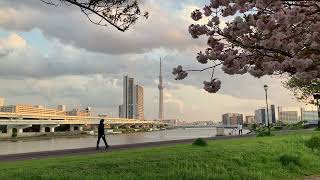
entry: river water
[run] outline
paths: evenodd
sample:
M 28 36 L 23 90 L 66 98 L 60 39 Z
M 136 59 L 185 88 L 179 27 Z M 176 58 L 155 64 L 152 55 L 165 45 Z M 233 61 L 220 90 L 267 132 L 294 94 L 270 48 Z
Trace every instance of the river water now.
M 48 151 L 55 150 L 70 149 L 90 147 L 95 147 L 97 136 L 83 136 L 81 137 L 57 137 L 39 138 L 21 139 L 14 141 L 6 141 L 0 140 L 0 155 L 22 153 L 31 152 Z M 185 129 L 178 129 L 159 131 L 145 132 L 141 132 L 125 134 L 113 134 L 107 135 L 107 140 L 110 145 L 117 145 L 150 142 L 163 141 L 184 139 L 188 139 L 202 137 L 214 137 L 216 134 L 216 128 L 187 128 Z M 229 134 L 230 130 L 225 128 L 225 134 Z M 104 144 L 101 139 L 100 146 Z M 246 133 L 246 130 L 243 131 Z

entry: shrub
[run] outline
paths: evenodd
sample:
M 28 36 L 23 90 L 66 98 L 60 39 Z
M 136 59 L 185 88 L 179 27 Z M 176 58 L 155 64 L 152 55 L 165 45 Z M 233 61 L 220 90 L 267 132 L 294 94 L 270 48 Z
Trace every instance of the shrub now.
M 257 135 L 257 137 L 262 137 L 269 136 L 273 136 L 273 134 L 269 131 L 262 131 L 263 132 L 259 132 Z
M 301 157 L 296 155 L 284 154 L 285 155 L 281 155 L 279 159 L 281 163 L 281 164 L 286 166 L 291 164 L 294 165 L 300 166 L 302 165 L 301 161 Z
M 197 138 L 193 143 L 193 145 L 200 146 L 207 146 L 208 145 L 206 141 L 205 140 L 201 138 Z
M 273 134 L 271 132 L 267 131 L 262 131 L 264 132 L 259 132 L 257 135 L 257 137 L 262 137 L 269 136 L 273 136 Z
M 281 126 L 274 126 L 275 131 L 276 130 L 280 130 L 284 128 Z
M 312 149 L 313 152 L 314 149 L 319 150 L 320 150 L 320 136 L 312 136 L 310 139 L 305 141 L 305 144 L 307 147 Z
M 12 132 L 11 138 L 12 137 L 13 138 L 17 137 L 17 132 Z

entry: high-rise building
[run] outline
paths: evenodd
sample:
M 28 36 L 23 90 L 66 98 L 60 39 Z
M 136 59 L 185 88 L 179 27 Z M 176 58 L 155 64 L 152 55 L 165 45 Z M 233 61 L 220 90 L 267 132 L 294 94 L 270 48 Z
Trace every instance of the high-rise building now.
M 142 119 L 144 118 L 144 114 L 143 95 L 143 87 L 138 85 L 134 85 L 134 78 L 131 78 L 127 76 L 124 76 L 123 83 L 123 104 L 119 106 L 119 117 L 123 118 L 134 119 Z
M 266 110 L 264 109 L 258 109 L 256 110 L 255 111 L 255 123 L 258 124 L 266 124 Z
M 143 120 L 144 118 L 144 98 L 143 87 L 139 85 L 136 85 L 135 88 L 136 88 L 135 91 L 135 97 L 136 95 L 135 102 L 136 100 L 135 107 L 136 105 L 135 110 L 136 114 L 135 115 L 135 119 Z
M 163 105 L 164 107 L 163 102 L 163 90 L 164 88 L 163 83 L 162 70 L 161 57 L 160 60 L 160 65 L 159 80 L 159 86 L 158 84 L 159 92 L 159 115 L 158 117 L 160 121 L 164 119 L 164 109 Z
M 271 109 L 270 107 L 271 111 L 271 117 L 270 122 L 274 124 L 276 123 L 275 109 L 275 105 L 271 105 Z
M 3 106 L 4 106 L 5 100 L 3 97 L 0 97 L 0 107 Z
M 66 106 L 64 105 L 58 105 L 57 108 L 57 110 L 62 111 L 66 111 Z
M 135 88 L 134 87 L 134 79 L 132 78 L 127 77 L 129 76 L 124 76 L 123 81 L 123 103 L 121 107 L 121 110 L 122 114 L 119 114 L 120 117 L 125 118 L 133 119 L 134 113 L 133 114 L 134 108 L 133 104 L 134 100 L 134 95 L 133 97 L 134 92 L 133 92 Z
M 134 103 L 135 99 L 134 93 L 135 95 L 134 89 L 135 91 L 134 84 L 134 78 L 127 78 L 127 106 L 126 110 L 127 108 L 127 117 L 125 118 L 133 119 L 134 117 L 135 111 L 135 107 Z
M 223 114 L 222 117 L 222 121 L 223 125 L 227 125 L 228 126 L 232 125 L 243 124 L 243 116 L 242 114 L 234 113 L 225 113 L 227 114 Z
M 255 110 L 255 123 L 257 124 L 261 124 L 268 125 L 268 119 L 270 124 L 275 123 L 276 123 L 275 109 L 275 105 L 271 105 L 269 109 L 268 110 L 269 112 L 267 113 L 267 109 L 265 108 L 263 108 Z
M 120 118 L 124 118 L 125 114 L 124 116 L 124 105 L 119 105 L 119 116 Z

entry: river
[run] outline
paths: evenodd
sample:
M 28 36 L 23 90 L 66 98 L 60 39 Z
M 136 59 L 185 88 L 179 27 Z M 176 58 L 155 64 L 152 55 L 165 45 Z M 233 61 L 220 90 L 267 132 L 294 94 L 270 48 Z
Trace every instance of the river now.
M 49 151 L 55 150 L 70 149 L 90 147 L 95 147 L 97 137 L 93 136 L 81 136 L 77 137 L 58 137 L 38 138 L 22 139 L 18 139 L 14 141 L 6 141 L 0 140 L 0 155 L 22 153 L 30 152 Z M 128 144 L 150 142 L 163 141 L 184 139 L 188 139 L 202 137 L 214 137 L 216 134 L 216 128 L 187 128 L 185 129 L 178 129 L 159 131 L 145 132 L 141 132 L 125 134 L 113 134 L 107 135 L 107 140 L 110 145 L 115 145 Z M 225 129 L 225 134 L 227 134 L 232 130 L 228 129 Z M 101 141 L 99 145 L 103 145 L 103 141 Z M 246 130 L 243 131 L 246 133 Z

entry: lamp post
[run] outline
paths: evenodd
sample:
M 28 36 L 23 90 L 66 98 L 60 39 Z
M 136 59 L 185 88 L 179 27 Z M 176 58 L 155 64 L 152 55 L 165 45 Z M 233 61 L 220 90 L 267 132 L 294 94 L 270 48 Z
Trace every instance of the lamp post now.
M 319 108 L 320 104 L 319 106 L 320 93 L 314 93 L 313 96 L 316 101 L 316 103 L 318 111 L 318 128 L 320 128 L 320 106 Z
M 267 120 L 268 126 L 268 130 L 270 133 L 270 128 L 269 117 L 269 113 L 268 102 L 268 98 L 267 94 L 268 86 L 266 85 L 264 85 L 265 94 L 266 100 L 267 114 Z

